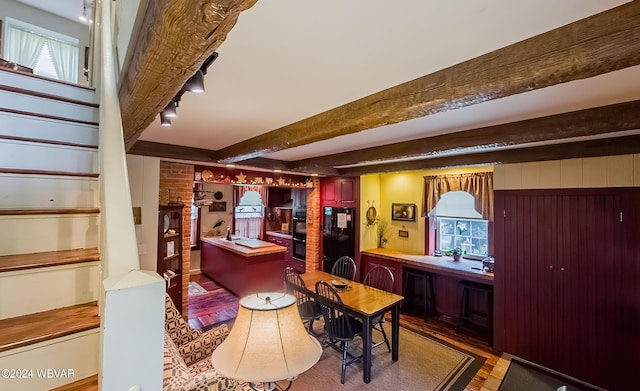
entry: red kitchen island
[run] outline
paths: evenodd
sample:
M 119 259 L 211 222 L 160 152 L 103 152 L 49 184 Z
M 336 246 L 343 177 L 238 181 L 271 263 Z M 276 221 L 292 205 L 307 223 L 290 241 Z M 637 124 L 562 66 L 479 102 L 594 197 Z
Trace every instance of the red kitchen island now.
M 272 243 L 253 239 L 239 238 L 229 241 L 221 237 L 201 237 L 201 271 L 206 275 L 238 296 L 243 297 L 252 293 L 271 291 L 282 291 L 284 287 L 284 258 L 286 247 L 276 245 Z

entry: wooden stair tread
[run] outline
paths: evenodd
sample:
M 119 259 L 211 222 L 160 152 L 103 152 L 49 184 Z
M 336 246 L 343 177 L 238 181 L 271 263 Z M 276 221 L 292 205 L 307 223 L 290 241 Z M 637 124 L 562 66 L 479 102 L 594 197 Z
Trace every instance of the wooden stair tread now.
M 0 352 L 41 342 L 84 331 L 100 327 L 97 302 L 81 304 L 32 314 L 0 320 Z
M 4 209 L 0 210 L 0 216 L 5 215 L 41 215 L 64 214 L 97 214 L 100 212 L 99 208 L 53 208 L 49 209 Z
M 90 107 L 97 108 L 100 106 L 97 103 L 89 102 L 76 99 L 68 98 L 64 96 L 50 94 L 37 91 L 11 86 L 0 84 L 0 90 L 4 90 L 10 92 L 27 95 L 33 96 L 46 99 L 54 100 L 67 103 Z
M 100 255 L 97 248 L 90 248 L 88 249 L 78 249 L 22 254 L 0 256 L 0 272 L 14 271 L 72 264 L 96 261 L 100 261 Z
M 49 391 L 98 391 L 98 374 L 92 376 L 55 388 L 54 388 Z
M 0 71 L 2 71 L 19 74 L 24 76 L 47 81 L 60 84 L 74 87 L 95 92 L 95 88 L 93 87 L 86 86 L 75 83 L 47 77 L 35 74 L 28 72 L 17 70 L 12 69 L 5 66 L 0 66 Z
M 100 173 L 82 172 L 55 171 L 47 170 L 21 169 L 11 168 L 6 168 L 0 167 L 0 173 L 7 174 L 32 175 L 43 175 L 60 176 L 79 177 L 98 178 Z

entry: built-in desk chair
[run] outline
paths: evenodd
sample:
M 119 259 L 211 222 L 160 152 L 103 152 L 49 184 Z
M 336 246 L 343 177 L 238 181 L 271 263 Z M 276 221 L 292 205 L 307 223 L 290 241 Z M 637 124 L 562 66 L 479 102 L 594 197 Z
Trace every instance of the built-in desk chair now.
M 324 320 L 324 330 L 327 337 L 329 346 L 342 353 L 342 360 L 341 383 L 344 384 L 346 367 L 356 361 L 364 356 L 353 356 L 348 351 L 349 345 L 358 336 L 362 337 L 362 323 L 357 319 L 347 314 L 343 303 L 337 291 L 330 285 L 323 281 L 316 282 L 316 292 Z
M 351 257 L 347 256 L 343 256 L 338 258 L 332 267 L 331 272 L 333 275 L 351 280 L 355 280 L 356 274 L 356 266 L 355 262 Z
M 319 303 L 311 297 L 305 283 L 297 272 L 291 267 L 285 267 L 285 279 L 287 292 L 296 297 L 297 305 L 300 316 L 307 327 L 309 333 L 314 334 L 313 329 L 313 324 L 315 320 L 319 319 L 322 315 Z
M 369 271 L 364 278 L 363 284 L 385 291 L 392 292 L 394 284 L 394 278 L 393 274 L 389 268 L 381 265 L 377 265 Z M 384 328 L 384 314 L 382 314 L 372 320 L 372 327 L 376 330 L 381 332 L 384 339 L 383 341 L 373 344 L 373 348 L 385 343 L 390 353 L 391 351 L 390 344 Z

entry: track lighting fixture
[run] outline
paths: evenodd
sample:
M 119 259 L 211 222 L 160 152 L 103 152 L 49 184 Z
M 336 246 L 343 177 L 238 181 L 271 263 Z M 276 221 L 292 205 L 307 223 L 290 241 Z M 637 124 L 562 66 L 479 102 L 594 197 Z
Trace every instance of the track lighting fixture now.
M 187 81 L 185 85 L 187 90 L 191 92 L 198 93 L 202 93 L 205 91 L 204 82 L 204 75 L 201 69 L 198 69 L 194 75 Z
M 163 111 L 166 117 L 173 118 L 177 116 L 175 101 L 173 100 L 171 100 L 168 105 L 167 105 Z
M 170 118 L 166 115 L 164 111 L 163 110 L 160 114 L 161 125 L 164 127 L 169 127 L 171 126 L 171 122 Z
M 193 76 L 191 76 L 175 96 L 160 113 L 161 126 L 171 126 L 171 118 L 175 118 L 177 116 L 177 112 L 176 108 L 179 107 L 179 103 L 184 93 L 187 92 L 203 93 L 205 91 L 204 82 L 204 76 L 207 72 L 207 68 L 217 59 L 219 53 L 215 52 L 207 58 Z

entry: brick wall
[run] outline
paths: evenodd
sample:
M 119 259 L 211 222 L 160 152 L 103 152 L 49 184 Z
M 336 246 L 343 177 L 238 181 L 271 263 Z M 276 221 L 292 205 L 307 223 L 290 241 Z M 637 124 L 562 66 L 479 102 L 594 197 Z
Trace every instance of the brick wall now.
M 194 165 L 164 161 L 160 161 L 160 168 L 159 193 L 159 205 L 167 205 L 169 201 L 174 202 L 180 198 L 184 204 L 182 215 L 183 216 L 182 249 L 183 258 L 182 265 L 182 313 L 186 318 L 187 312 L 189 275 L 190 267 L 190 246 L 191 223 L 190 219 L 191 211 L 191 202 L 193 194 Z
M 308 193 L 307 202 L 307 221 L 306 256 L 306 271 L 312 271 L 320 269 L 320 220 L 321 216 L 320 203 L 320 180 L 317 176 L 312 178 L 313 186 L 313 190 Z

